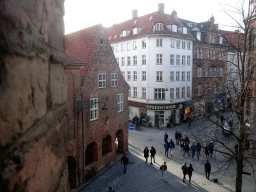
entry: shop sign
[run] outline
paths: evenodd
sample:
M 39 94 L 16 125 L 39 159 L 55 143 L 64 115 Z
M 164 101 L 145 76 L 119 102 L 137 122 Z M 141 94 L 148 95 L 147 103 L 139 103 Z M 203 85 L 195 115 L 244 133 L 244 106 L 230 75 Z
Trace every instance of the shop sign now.
M 161 110 L 175 109 L 176 107 L 176 105 L 146 105 L 147 110 L 148 109 Z

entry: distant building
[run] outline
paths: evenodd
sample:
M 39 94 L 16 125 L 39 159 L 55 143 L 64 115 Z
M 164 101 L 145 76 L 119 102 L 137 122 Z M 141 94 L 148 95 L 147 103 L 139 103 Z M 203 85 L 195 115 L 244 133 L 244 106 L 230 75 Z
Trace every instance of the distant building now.
M 122 152 L 128 150 L 128 85 L 123 78 L 106 35 L 104 29 L 101 25 L 97 25 L 65 36 L 66 38 L 67 68 L 66 68 L 68 83 L 68 100 L 67 104 L 68 108 L 69 129 L 66 135 L 69 166 L 69 175 L 71 186 L 76 187 L 80 181 L 82 182 L 90 177 L 90 175 L 101 169 L 113 159 L 118 152 Z
M 191 107 L 192 89 L 192 73 L 193 51 L 193 39 L 188 29 L 178 17 L 176 11 L 169 14 L 164 13 L 164 4 L 158 4 L 158 11 L 139 17 L 137 10 L 132 10 L 132 19 L 113 26 L 105 30 L 120 68 L 123 76 L 130 86 L 128 99 L 130 108 L 129 113 L 130 119 L 137 115 L 144 120 L 148 116 L 153 126 L 158 126 L 160 119 L 165 126 L 170 122 L 173 124 L 179 124 L 181 119 L 184 117 L 185 109 Z

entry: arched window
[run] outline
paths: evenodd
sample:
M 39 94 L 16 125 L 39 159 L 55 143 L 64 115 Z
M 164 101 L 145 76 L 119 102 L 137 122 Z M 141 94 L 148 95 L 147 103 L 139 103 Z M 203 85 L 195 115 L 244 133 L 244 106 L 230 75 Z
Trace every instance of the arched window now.
M 109 135 L 105 137 L 104 136 L 102 143 L 102 156 L 103 156 L 112 151 L 112 147 L 111 136 Z
M 86 149 L 86 155 L 85 164 L 87 165 L 93 162 L 98 160 L 98 154 L 97 145 L 94 141 L 93 143 L 89 144 Z

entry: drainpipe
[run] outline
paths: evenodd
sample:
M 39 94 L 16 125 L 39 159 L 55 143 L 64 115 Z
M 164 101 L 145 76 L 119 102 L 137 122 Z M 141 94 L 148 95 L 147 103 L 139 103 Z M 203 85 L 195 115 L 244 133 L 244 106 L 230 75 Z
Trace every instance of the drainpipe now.
M 82 161 L 83 167 L 83 184 L 85 181 L 85 169 L 84 171 L 85 165 L 85 113 L 84 100 L 84 96 L 83 89 L 84 91 L 84 86 L 81 86 L 81 90 L 82 102 L 82 134 L 83 150 L 83 161 L 82 159 L 83 163 Z

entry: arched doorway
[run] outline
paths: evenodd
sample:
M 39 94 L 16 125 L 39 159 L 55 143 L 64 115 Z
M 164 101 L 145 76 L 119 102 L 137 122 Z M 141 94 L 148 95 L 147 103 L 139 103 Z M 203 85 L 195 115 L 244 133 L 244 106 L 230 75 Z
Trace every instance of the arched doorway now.
M 124 141 L 124 137 L 123 130 L 121 129 L 117 131 L 115 139 L 115 146 L 116 150 L 118 153 L 122 153 L 124 149 L 123 145 Z
M 69 176 L 69 180 L 70 188 L 72 189 L 76 187 L 76 162 L 74 158 L 75 157 L 69 156 L 68 157 L 68 162 Z
M 112 152 L 112 144 L 111 137 L 112 136 L 108 135 L 107 136 L 103 138 L 102 145 L 102 156 L 106 155 L 107 153 Z
M 85 153 L 86 157 L 85 160 L 85 164 L 87 165 L 93 162 L 98 160 L 98 152 L 97 145 L 94 141 L 93 143 L 89 144 L 86 149 L 86 155 Z

